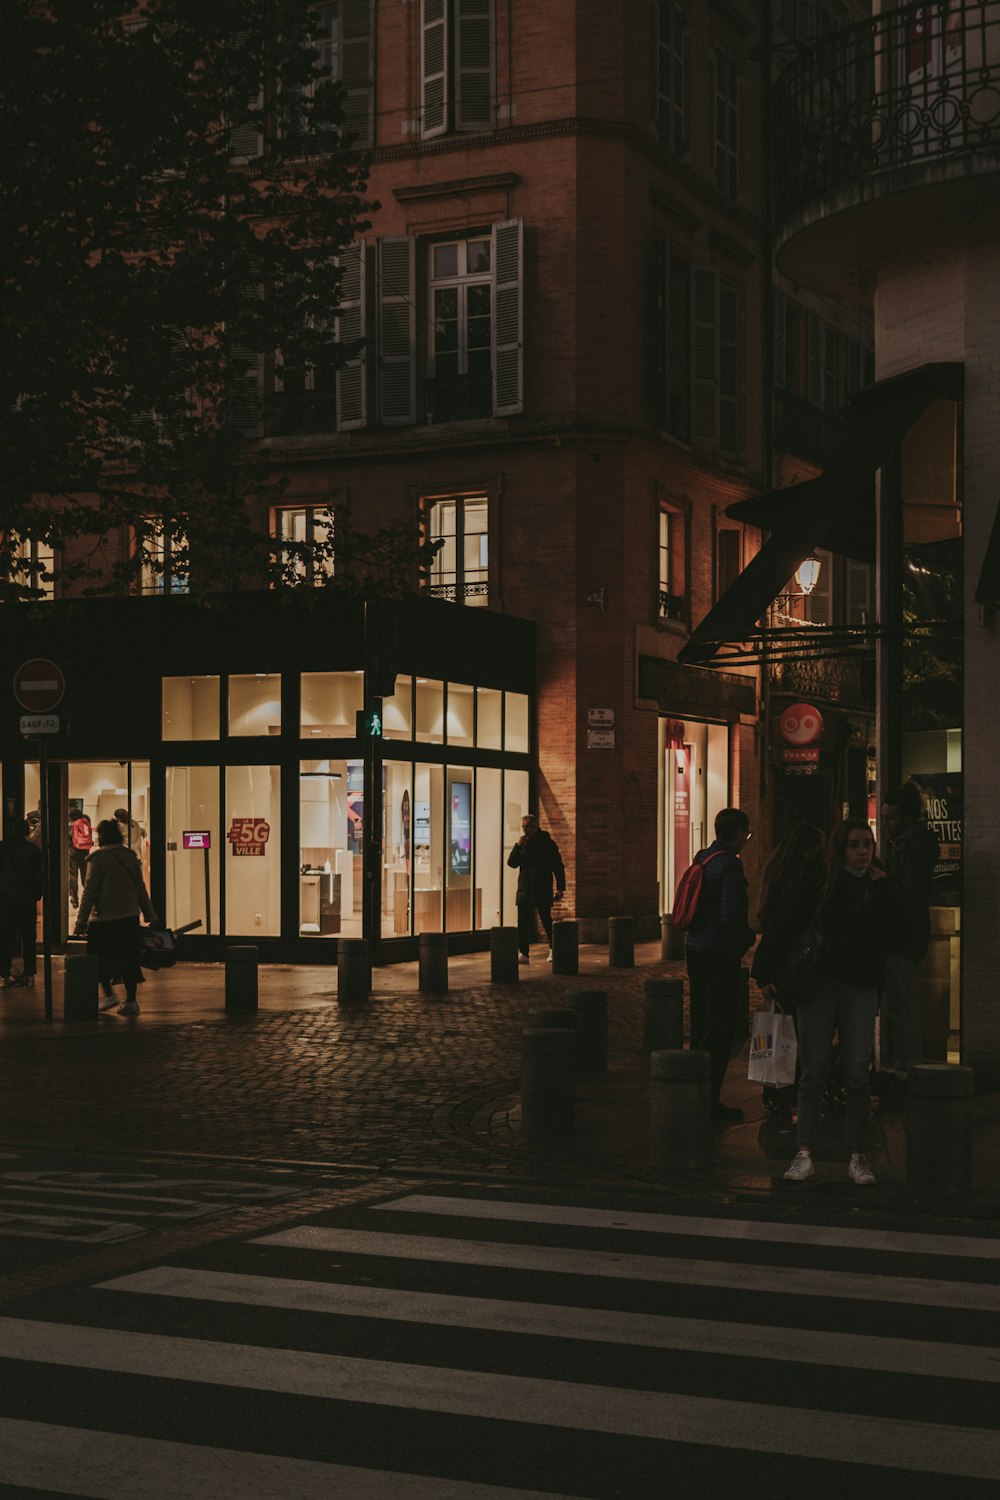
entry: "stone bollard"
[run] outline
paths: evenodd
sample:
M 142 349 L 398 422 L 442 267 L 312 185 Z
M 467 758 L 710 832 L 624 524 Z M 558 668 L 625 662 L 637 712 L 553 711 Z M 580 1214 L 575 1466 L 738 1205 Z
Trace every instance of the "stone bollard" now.
M 906 1184 L 911 1191 L 932 1194 L 959 1194 L 971 1191 L 972 1176 L 974 1071 L 971 1067 L 938 1063 L 922 1063 L 911 1066 L 906 1088 L 907 1135 Z
M 564 919 L 553 922 L 552 939 L 552 973 L 562 975 L 577 975 L 579 971 L 579 925 L 576 920 Z
M 579 1071 L 593 1074 L 606 1074 L 608 1066 L 608 1041 L 607 992 L 595 989 L 575 988 L 567 991 L 566 1002 L 576 1015 L 576 1063 Z
M 648 1054 L 661 1049 L 682 1049 L 684 1044 L 684 985 L 681 979 L 662 978 L 658 979 L 647 979 L 644 984 L 645 1006 L 643 1052 Z
M 353 1003 L 368 1000 L 371 988 L 371 969 L 368 940 L 356 938 L 339 938 L 337 945 L 338 985 L 337 998 L 339 1003 Z
M 574 1128 L 575 1092 L 574 1036 L 564 1027 L 524 1029 L 521 1083 L 521 1113 L 522 1129 L 528 1134 L 571 1134 Z
M 448 938 L 446 933 L 427 932 L 419 934 L 419 992 L 424 993 L 434 993 L 447 992 L 449 986 L 448 969 Z
M 503 926 L 490 928 L 491 983 L 510 983 L 518 980 L 518 951 L 516 927 Z
M 63 1018 L 65 1022 L 76 1022 L 96 1020 L 99 1014 L 98 999 L 98 959 L 93 955 L 78 954 L 68 956 L 65 961 L 63 1001 Z
M 661 919 L 661 960 L 670 961 L 683 959 L 685 955 L 685 933 L 683 929 L 674 928 L 672 914 L 662 914 Z
M 609 931 L 609 954 L 608 961 L 609 967 L 634 967 L 634 919 L 630 916 L 609 917 L 608 927 Z
M 225 1010 L 227 1014 L 255 1014 L 258 1009 L 258 948 L 253 945 L 236 945 L 225 948 Z
M 653 1168 L 693 1170 L 710 1165 L 712 1149 L 710 1056 L 706 1051 L 657 1050 L 651 1054 L 651 1156 Z
M 575 1011 L 569 1007 L 554 1007 L 550 1008 L 534 1009 L 528 1012 L 525 1021 L 525 1027 L 532 1030 L 541 1029 L 561 1028 L 575 1034 L 577 1022 Z

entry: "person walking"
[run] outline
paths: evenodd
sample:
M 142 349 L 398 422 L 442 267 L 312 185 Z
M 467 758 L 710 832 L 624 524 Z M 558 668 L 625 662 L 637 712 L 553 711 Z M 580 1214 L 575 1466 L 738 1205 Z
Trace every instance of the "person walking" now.
M 739 854 L 751 837 L 750 818 L 740 808 L 724 808 L 715 817 L 715 841 L 695 857 L 704 867 L 696 914 L 686 934 L 685 953 L 690 992 L 690 1042 L 692 1050 L 708 1051 L 711 1061 L 712 1118 L 721 1123 L 736 1123 L 744 1117 L 740 1109 L 724 1104 L 720 1097 L 732 1051 L 740 991 L 741 960 L 756 938 L 748 918 L 748 885 Z
M 99 964 L 99 983 L 102 991 L 101 1010 L 111 1009 L 115 1004 L 113 985 L 120 978 L 125 984 L 126 999 L 118 1008 L 119 1015 L 138 1015 L 137 988 L 140 978 L 141 937 L 139 931 L 139 914 L 143 914 L 149 924 L 156 925 L 157 917 L 144 884 L 138 859 L 133 851 L 125 847 L 121 828 L 115 818 L 100 821 L 97 828 L 98 846 L 90 855 L 75 931 L 76 937 L 87 936 L 89 951 L 95 953 Z
M 508 856 L 507 865 L 518 870 L 518 878 L 516 895 L 519 963 L 529 964 L 531 942 L 537 935 L 536 912 L 549 943 L 548 957 L 551 962 L 553 883 L 555 887 L 555 900 L 561 899 L 565 895 L 566 881 L 564 865 L 557 845 L 550 835 L 540 827 L 537 817 L 527 814 L 522 820 L 522 834 Z
M 847 818 L 835 830 L 828 845 L 826 879 L 813 925 L 824 940 L 817 991 L 797 1009 L 800 1078 L 798 1091 L 797 1154 L 783 1176 L 790 1181 L 804 1181 L 815 1173 L 812 1151 L 820 1133 L 823 1092 L 831 1064 L 834 1032 L 838 1035 L 841 1076 L 846 1089 L 845 1134 L 850 1160 L 847 1174 L 856 1185 L 869 1186 L 876 1180 L 864 1154 L 870 1110 L 869 1075 L 880 989 L 883 984 L 888 937 L 898 917 L 895 894 L 883 871 L 874 863 L 875 847 L 872 831 L 865 819 Z
M 37 904 L 42 895 L 42 852 L 30 837 L 30 826 L 27 820 L 16 820 L 12 824 L 8 835 L 0 845 L 0 983 L 5 987 L 16 985 L 34 988 L 36 976 L 36 938 Z M 22 974 L 17 978 L 12 978 L 11 972 L 13 956 L 19 950 L 22 956 Z
M 69 804 L 69 825 L 68 829 L 69 851 L 69 893 L 71 906 L 78 909 L 80 888 L 87 877 L 87 861 L 93 846 L 93 829 L 91 820 L 78 801 L 71 800 Z
M 751 977 L 757 984 L 766 1003 L 778 1002 L 786 1012 L 794 1014 L 795 997 L 778 995 L 778 978 L 796 942 L 813 922 L 823 885 L 825 839 L 821 830 L 812 824 L 798 823 L 787 832 L 774 850 L 763 872 L 758 924 L 761 934 L 751 965 Z M 765 1084 L 763 1091 L 764 1107 L 772 1114 L 789 1112 L 795 1103 L 796 1085 L 780 1089 Z
M 888 1033 L 886 1055 L 898 1082 L 906 1083 L 911 1067 L 923 1059 L 923 1034 L 921 1008 L 917 990 L 918 966 L 930 946 L 930 907 L 933 897 L 933 872 L 939 858 L 939 844 L 926 819 L 920 788 L 910 781 L 883 797 L 882 822 L 888 841 L 886 868 L 889 879 L 898 893 L 900 906 L 900 924 L 890 943 L 886 959 L 885 1012 Z

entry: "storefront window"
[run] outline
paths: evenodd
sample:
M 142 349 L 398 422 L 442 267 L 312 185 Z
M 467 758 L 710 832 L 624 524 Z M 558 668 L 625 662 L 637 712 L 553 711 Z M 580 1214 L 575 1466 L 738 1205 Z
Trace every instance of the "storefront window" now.
M 442 909 L 444 861 L 444 767 L 419 763 L 414 767 L 413 820 L 414 888 L 414 929 L 416 933 L 442 931 Z
M 523 694 L 508 692 L 505 696 L 506 701 L 504 747 L 507 751 L 525 753 L 529 751 L 529 734 L 528 697 Z
M 513 846 L 521 835 L 521 818 L 532 810 L 529 805 L 529 777 L 527 772 L 507 770 L 503 774 L 503 925 L 514 925 L 516 921 L 516 892 L 518 872 L 507 865 L 507 859 Z
M 659 724 L 660 793 L 658 798 L 659 848 L 659 873 L 662 911 L 670 912 L 678 880 L 696 853 L 714 840 L 714 816 L 728 805 L 729 726 L 661 718 Z
M 480 687 L 477 691 L 477 744 L 480 749 L 500 750 L 502 746 L 501 734 L 502 714 L 502 692 L 496 689 Z
M 299 933 L 304 936 L 332 937 L 361 935 L 360 863 L 361 855 L 361 802 L 356 793 L 347 791 L 362 763 L 324 759 L 301 761 L 299 803 L 300 827 L 299 899 Z
M 474 921 L 473 884 L 473 774 L 471 767 L 448 767 L 447 776 L 448 784 L 445 876 L 446 884 L 446 931 L 464 931 L 481 926 L 481 890 L 475 890 L 475 909 L 479 919 Z
M 221 847 L 219 812 L 219 769 L 215 766 L 166 767 L 166 920 L 168 927 L 175 928 L 197 921 L 201 923 L 199 934 L 217 934 L 220 930 L 219 882 Z
M 385 832 L 382 872 L 382 936 L 400 937 L 411 934 L 411 890 L 413 871 L 413 807 L 412 766 L 407 762 L 386 761 L 383 766 L 383 824 Z
M 164 677 L 162 685 L 162 737 L 164 741 L 218 740 L 220 735 L 220 678 L 216 676 Z
M 470 686 L 449 682 L 447 692 L 447 738 L 450 745 L 473 747 L 474 742 L 474 722 L 475 690 Z
M 149 762 L 115 762 L 71 762 L 67 769 L 67 894 L 62 902 L 67 914 L 68 931 L 72 929 L 82 887 L 86 880 L 88 854 L 98 841 L 98 824 L 105 820 L 117 822 L 127 845 L 137 854 L 148 890 L 150 873 L 149 820 Z
M 416 678 L 416 741 L 439 743 L 444 743 L 444 686 L 442 682 L 423 678 Z
M 501 829 L 503 813 L 502 790 L 502 772 L 497 769 L 480 768 L 476 774 L 474 872 L 475 870 L 476 904 L 480 913 L 475 926 L 488 928 L 501 924 Z
M 356 729 L 356 714 L 363 706 L 363 673 L 357 672 L 342 672 L 303 673 L 300 678 L 301 695 L 300 727 L 302 736 L 354 737 Z
M 226 768 L 226 823 L 225 836 L 228 846 L 226 861 L 226 931 L 228 935 L 275 936 L 280 935 L 280 780 L 278 766 L 243 766 Z
M 263 736 L 281 734 L 281 674 L 230 675 L 228 682 L 228 732 L 231 737 Z
M 383 738 L 393 740 L 413 740 L 413 679 L 408 676 L 397 676 L 395 694 L 383 699 Z

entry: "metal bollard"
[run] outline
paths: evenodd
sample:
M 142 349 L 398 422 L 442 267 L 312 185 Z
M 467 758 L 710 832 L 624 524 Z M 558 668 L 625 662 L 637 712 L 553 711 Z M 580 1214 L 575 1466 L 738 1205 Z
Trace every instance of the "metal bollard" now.
M 574 1128 L 575 1090 L 574 1037 L 566 1028 L 531 1028 L 524 1030 L 521 1084 L 521 1118 L 523 1130 L 528 1134 L 571 1134 Z
M 68 956 L 65 961 L 63 1001 L 63 1018 L 65 1022 L 76 1022 L 96 1020 L 99 1014 L 98 999 L 98 959 L 91 955 L 79 954 Z
M 608 1044 L 607 991 L 578 988 L 567 991 L 566 1003 L 574 1011 L 576 1018 L 576 1063 L 580 1071 L 595 1074 L 607 1073 L 608 1061 Z
M 225 949 L 225 1010 L 227 1014 L 255 1014 L 258 1009 L 258 948 L 253 945 L 235 945 Z
M 630 916 L 609 917 L 609 956 L 608 961 L 609 967 L 634 967 L 634 919 Z
M 553 923 L 552 936 L 552 973 L 562 975 L 577 975 L 579 971 L 579 925 L 576 920 L 562 919 Z
M 525 1024 L 526 1029 L 544 1029 L 559 1028 L 564 1029 L 575 1034 L 577 1024 L 575 1011 L 568 1007 L 553 1007 L 531 1010 L 527 1013 Z
M 518 980 L 518 951 L 516 927 L 503 926 L 490 928 L 491 983 L 510 983 Z
M 338 985 L 337 998 L 339 1003 L 352 1003 L 368 1000 L 371 988 L 371 969 L 368 940 L 356 938 L 339 938 L 337 945 Z
M 972 1184 L 974 1071 L 971 1067 L 938 1063 L 922 1063 L 911 1066 L 907 1087 L 907 1141 L 906 1186 L 913 1191 L 941 1195 L 970 1192 Z
M 682 1049 L 684 1044 L 684 985 L 682 979 L 647 979 L 644 984 L 645 1006 L 643 1051 L 648 1054 L 661 1049 Z
M 653 1168 L 664 1169 L 695 1170 L 710 1165 L 712 1148 L 710 1058 L 707 1052 L 670 1049 L 654 1051 L 651 1056 L 651 1157 Z
M 683 929 L 674 928 L 672 914 L 662 914 L 661 919 L 661 960 L 670 961 L 683 959 L 685 955 L 685 933 Z
M 449 986 L 448 969 L 448 938 L 446 933 L 429 932 L 419 934 L 419 992 L 424 993 L 434 993 L 447 992 Z

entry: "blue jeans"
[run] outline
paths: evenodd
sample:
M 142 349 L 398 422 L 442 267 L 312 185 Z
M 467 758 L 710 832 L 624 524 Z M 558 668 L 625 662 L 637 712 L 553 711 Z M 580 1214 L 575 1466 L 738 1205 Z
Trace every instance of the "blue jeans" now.
M 878 990 L 859 988 L 829 977 L 823 979 L 814 998 L 796 1010 L 798 1036 L 800 1072 L 798 1095 L 797 1139 L 799 1147 L 815 1145 L 819 1136 L 822 1116 L 822 1095 L 830 1068 L 834 1031 L 839 1037 L 841 1072 L 847 1092 L 845 1127 L 846 1145 L 851 1152 L 864 1151 L 870 1108 L 869 1072 L 878 1002 Z
M 908 1071 L 911 1066 L 923 1060 L 922 1013 L 917 991 L 918 962 L 901 955 L 888 954 L 886 964 L 885 1014 L 888 1020 L 888 1046 L 883 1046 L 882 1066 Z

